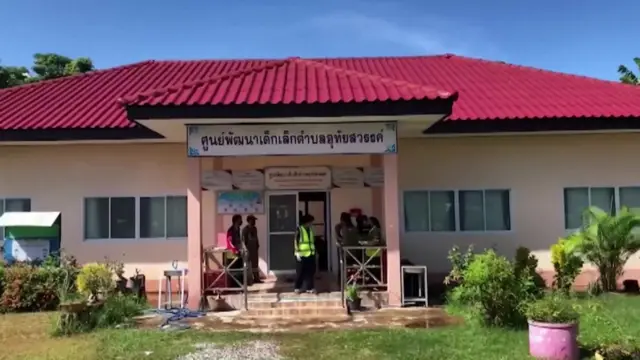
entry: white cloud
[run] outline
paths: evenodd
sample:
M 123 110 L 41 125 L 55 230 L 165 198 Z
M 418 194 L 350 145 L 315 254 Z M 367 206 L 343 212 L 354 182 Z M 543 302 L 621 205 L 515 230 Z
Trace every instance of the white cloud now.
M 451 53 L 475 56 L 490 56 L 497 50 L 490 42 L 483 38 L 481 29 L 464 26 L 441 18 L 433 19 L 422 17 L 417 21 L 402 23 L 390 20 L 390 18 L 349 11 L 338 11 L 314 17 L 310 22 L 311 26 L 324 31 L 332 31 L 341 32 L 345 38 L 351 36 L 365 40 L 379 42 L 384 42 L 404 48 L 409 51 L 421 54 L 434 54 Z

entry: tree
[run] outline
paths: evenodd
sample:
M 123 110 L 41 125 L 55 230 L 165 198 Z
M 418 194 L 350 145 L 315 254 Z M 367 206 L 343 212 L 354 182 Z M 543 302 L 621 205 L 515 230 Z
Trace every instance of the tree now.
M 23 67 L 7 66 L 0 66 L 0 89 L 20 85 L 25 83 L 29 77 L 27 68 Z
M 596 207 L 591 207 L 585 211 L 585 223 L 581 230 L 567 238 L 567 249 L 578 254 L 598 268 L 599 274 L 599 282 L 603 291 L 611 292 L 617 290 L 617 279 L 623 272 L 624 266 L 631 256 L 640 249 L 640 235 L 636 230 L 640 225 L 640 214 L 627 208 L 622 208 L 617 214 L 612 215 Z
M 24 67 L 0 66 L 0 89 L 39 81 L 59 78 L 87 72 L 94 70 L 92 60 L 86 57 L 81 57 L 74 59 L 54 53 L 36 53 L 34 56 L 34 62 L 30 72 Z
M 618 72 L 620 76 L 620 80 L 622 83 L 634 85 L 640 85 L 640 81 L 638 77 L 640 73 L 637 76 L 634 72 L 629 69 L 624 65 L 619 65 Z M 637 67 L 640 72 L 640 58 L 640 57 L 633 58 L 633 60 Z

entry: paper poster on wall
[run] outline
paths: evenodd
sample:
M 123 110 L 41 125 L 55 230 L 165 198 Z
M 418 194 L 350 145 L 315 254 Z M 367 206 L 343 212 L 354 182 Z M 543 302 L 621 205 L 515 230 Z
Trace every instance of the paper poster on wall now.
M 12 240 L 12 253 L 14 261 L 33 261 L 38 259 L 42 260 L 49 256 L 50 250 L 50 241 L 48 240 L 28 239 L 30 240 Z
M 333 187 L 342 188 L 360 188 L 364 187 L 364 174 L 362 168 L 354 167 L 335 167 L 331 169 L 332 173 L 332 179 Z
M 231 191 L 220 191 L 217 195 L 217 214 L 257 214 L 264 213 L 264 204 L 263 193 L 260 191 L 244 190 L 235 190 Z
M 232 170 L 232 184 L 235 189 L 248 190 L 263 190 L 265 186 L 264 173 L 262 170 Z
M 220 170 L 203 170 L 201 177 L 201 187 L 210 190 L 229 190 L 233 189 L 233 182 L 232 175 L 230 171 Z
M 368 167 L 364 169 L 364 180 L 365 186 L 370 187 L 380 187 L 384 186 L 384 172 L 383 168 L 379 167 Z
M 267 189 L 274 190 L 311 190 L 330 189 L 332 184 L 331 173 L 330 168 L 322 166 L 314 167 L 279 167 L 267 168 L 265 171 L 265 185 Z

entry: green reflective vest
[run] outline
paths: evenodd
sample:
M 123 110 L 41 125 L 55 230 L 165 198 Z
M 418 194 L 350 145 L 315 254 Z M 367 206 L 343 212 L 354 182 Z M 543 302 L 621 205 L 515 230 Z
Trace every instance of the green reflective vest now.
M 314 239 L 315 239 L 312 229 L 307 229 L 301 225 L 298 229 L 299 234 L 299 238 L 296 239 L 297 243 L 297 253 L 302 257 L 307 257 L 311 256 L 315 254 L 315 243 Z

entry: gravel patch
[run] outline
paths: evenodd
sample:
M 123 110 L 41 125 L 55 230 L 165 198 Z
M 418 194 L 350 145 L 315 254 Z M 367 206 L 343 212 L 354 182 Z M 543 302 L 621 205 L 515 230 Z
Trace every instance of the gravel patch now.
M 283 360 L 284 358 L 279 355 L 279 349 L 276 343 L 267 341 L 251 341 L 229 345 L 219 345 L 207 343 L 203 344 L 196 344 L 197 351 L 180 357 L 176 360 Z

